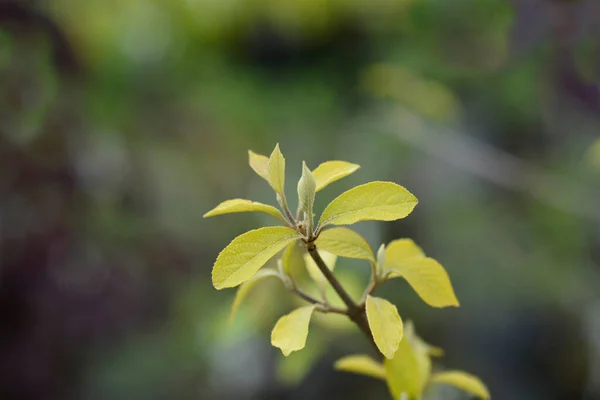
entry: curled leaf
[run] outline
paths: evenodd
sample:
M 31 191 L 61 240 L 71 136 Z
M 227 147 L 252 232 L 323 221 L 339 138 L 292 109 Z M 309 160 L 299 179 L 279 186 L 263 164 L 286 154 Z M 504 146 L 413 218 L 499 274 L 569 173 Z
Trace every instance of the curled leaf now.
M 272 206 L 261 203 L 243 199 L 231 199 L 223 202 L 211 210 L 204 214 L 203 218 L 226 214 L 244 212 L 261 212 L 266 213 L 275 217 L 282 221 L 285 221 L 279 210 Z

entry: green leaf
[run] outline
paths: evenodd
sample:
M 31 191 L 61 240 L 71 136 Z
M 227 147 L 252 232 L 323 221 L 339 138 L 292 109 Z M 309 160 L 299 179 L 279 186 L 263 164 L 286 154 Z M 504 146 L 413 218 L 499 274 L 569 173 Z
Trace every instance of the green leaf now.
M 241 199 L 231 199 L 223 202 L 211 210 L 204 214 L 203 218 L 225 214 L 243 212 L 263 212 L 273 216 L 282 221 L 285 221 L 279 210 L 272 206 L 249 200 Z
M 328 284 L 327 280 L 321 271 L 308 252 L 304 253 L 304 257 L 306 268 L 309 274 L 320 290 L 323 292 L 326 290 Z M 330 270 L 333 271 L 335 267 L 337 259 L 337 256 L 328 252 L 324 251 L 320 251 L 319 253 L 322 259 Z
M 265 268 L 260 270 L 255 274 L 253 278 L 246 282 L 240 285 L 237 291 L 229 313 L 229 322 L 232 322 L 237 311 L 243 302 L 250 292 L 256 285 L 258 283 L 265 278 L 270 277 L 279 277 L 277 271 L 270 269 Z
M 382 354 L 388 359 L 392 359 L 398 347 L 403 335 L 403 326 L 402 321 L 398 313 L 396 306 L 384 299 L 368 295 L 366 302 L 366 313 L 368 321 L 375 343 Z
M 297 189 L 298 193 L 299 204 L 302 210 L 306 213 L 307 220 L 307 231 L 312 232 L 313 216 L 313 208 L 316 190 L 316 185 L 314 177 L 304 162 L 303 161 L 302 170 L 302 175 L 298 183 Z
M 300 350 L 305 346 L 308 333 L 310 319 L 315 308 L 315 304 L 299 308 L 279 319 L 272 331 L 271 338 L 271 342 L 273 346 L 281 349 L 282 353 L 286 356 L 295 351 Z
M 364 375 L 383 380 L 385 380 L 385 370 L 383 364 L 380 363 L 374 360 L 370 357 L 366 355 L 349 355 L 351 356 L 346 356 L 336 361 L 334 368 L 338 370 Z
M 285 273 L 291 276 L 296 278 L 300 276 L 305 275 L 305 263 L 303 255 L 306 253 L 303 248 L 303 246 L 298 242 L 294 242 L 287 246 L 282 256 L 282 262 Z
M 251 167 L 257 174 L 268 182 L 269 180 L 268 168 L 269 158 L 263 155 L 255 153 L 249 150 L 249 164 Z
M 225 288 L 234 287 L 252 278 L 259 269 L 272 257 L 286 246 L 299 238 L 298 232 L 286 227 L 265 227 L 258 229 L 249 231 L 237 237 L 224 249 L 220 253 L 213 267 L 212 274 L 212 282 L 214 287 L 219 290 Z
M 354 231 L 347 228 L 339 227 L 326 230 L 321 232 L 315 243 L 321 249 L 338 256 L 343 257 L 362 259 L 375 262 L 375 258 L 372 250 L 370 246 L 364 238 Z
M 483 382 L 478 378 L 470 374 L 460 371 L 446 371 L 433 375 L 431 381 L 437 383 L 449 384 L 471 394 L 486 400 L 491 397 L 487 388 Z
M 319 191 L 331 183 L 351 174 L 361 167 L 359 165 L 341 161 L 329 161 L 321 164 L 312 172 L 316 182 L 316 191 Z
M 397 350 L 392 359 L 384 359 L 384 366 L 386 373 L 386 380 L 390 391 L 394 399 L 399 398 L 402 393 L 407 393 L 410 398 L 420 398 L 424 388 L 424 382 L 427 377 L 423 377 L 419 363 L 410 341 L 405 339 L 401 340 Z
M 343 193 L 331 202 L 322 213 L 319 225 L 323 226 L 331 224 L 336 225 L 348 225 L 365 220 L 373 220 L 390 221 L 403 218 L 410 214 L 418 202 L 415 196 L 402 186 L 391 182 L 373 182 L 358 186 Z
M 385 263 L 386 269 L 393 268 L 408 260 L 420 258 L 425 258 L 425 254 L 421 248 L 415 244 L 413 240 L 409 239 L 397 239 L 388 244 L 385 250 Z
M 433 307 L 443 307 L 454 306 L 458 307 L 459 303 L 446 270 L 435 260 L 431 258 L 415 258 L 395 264 L 390 270 L 389 278 L 401 277 L 404 278 L 423 300 L 429 305 Z
M 275 148 L 271 154 L 268 163 L 268 181 L 272 188 L 283 198 L 285 198 L 284 190 L 285 176 L 285 160 L 281 152 L 278 143 Z

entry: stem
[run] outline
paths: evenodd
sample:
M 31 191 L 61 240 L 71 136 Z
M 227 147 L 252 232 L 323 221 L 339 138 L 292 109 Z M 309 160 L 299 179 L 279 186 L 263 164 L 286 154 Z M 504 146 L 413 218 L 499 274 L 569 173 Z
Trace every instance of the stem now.
M 343 309 L 336 307 L 330 305 L 330 304 L 320 301 L 313 297 L 308 294 L 299 288 L 295 287 L 291 289 L 295 293 L 300 297 L 310 303 L 315 304 L 318 306 L 317 310 L 321 312 L 328 313 L 336 313 L 346 315 L 348 315 L 347 311 Z
M 316 246 L 313 242 L 309 242 L 307 245 L 308 252 L 320 270 L 344 303 L 348 309 L 346 313 L 348 316 L 359 328 L 367 337 L 376 349 L 378 353 L 380 353 L 375 344 L 368 322 L 364 305 L 357 305 L 342 286 L 322 259 L 318 251 Z

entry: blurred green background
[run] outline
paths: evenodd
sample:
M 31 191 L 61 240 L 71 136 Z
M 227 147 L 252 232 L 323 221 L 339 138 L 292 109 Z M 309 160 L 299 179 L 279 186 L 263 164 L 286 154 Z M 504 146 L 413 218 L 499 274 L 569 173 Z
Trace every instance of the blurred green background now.
M 247 165 L 247 149 L 267 155 L 278 142 L 287 160 L 290 199 L 304 159 L 312 169 L 325 160 L 340 159 L 363 165 L 357 173 L 320 191 L 319 210 L 344 189 L 372 180 L 392 180 L 405 186 L 421 200 L 413 215 L 393 223 L 363 222 L 356 227 L 375 248 L 397 237 L 411 237 L 447 268 L 462 306 L 457 309 L 430 309 L 403 282 L 393 282 L 382 292 L 397 303 L 402 318 L 414 320 L 423 338 L 446 349 L 443 365 L 479 374 L 497 400 L 600 400 L 600 3 L 596 0 L 244 0 L 1 0 L 0 11 L 0 398 L 18 399 L 388 399 L 384 383 L 333 371 L 332 362 L 341 355 L 371 350 L 356 328 L 314 321 L 306 349 L 287 358 L 269 344 L 269 332 L 277 319 L 293 306 L 276 283 L 256 289 L 231 326 L 226 319 L 235 290 L 214 291 L 209 271 L 218 253 L 235 235 L 273 220 L 253 213 L 202 219 L 203 213 L 227 198 L 242 197 L 275 204 L 272 191 Z M 360 292 L 370 273 L 362 262 L 339 260 L 337 274 Z M 465 399 L 450 389 L 430 395 L 429 399 Z

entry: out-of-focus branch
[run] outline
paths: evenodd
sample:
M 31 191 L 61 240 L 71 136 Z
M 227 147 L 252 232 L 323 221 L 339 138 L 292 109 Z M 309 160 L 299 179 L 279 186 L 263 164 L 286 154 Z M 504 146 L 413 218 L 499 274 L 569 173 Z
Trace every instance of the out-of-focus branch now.
M 600 222 L 600 190 L 570 180 L 540 168 L 454 129 L 438 125 L 404 108 L 398 107 L 398 112 L 393 113 L 389 120 L 390 129 L 388 131 L 397 139 L 466 172 L 505 188 L 521 192 L 527 193 L 539 201 L 558 210 L 580 217 Z

